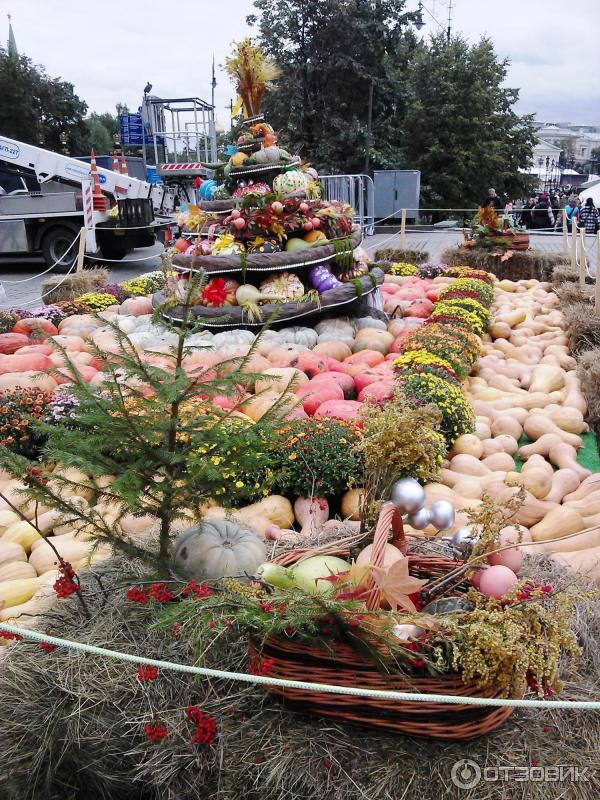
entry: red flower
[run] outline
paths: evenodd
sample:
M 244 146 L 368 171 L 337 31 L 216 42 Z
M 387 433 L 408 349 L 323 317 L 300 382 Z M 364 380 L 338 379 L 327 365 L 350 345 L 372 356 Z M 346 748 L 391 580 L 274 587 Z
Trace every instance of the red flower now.
M 0 631 L 0 638 L 6 639 L 7 640 L 21 641 L 24 638 L 20 635 L 7 631 Z
M 141 665 L 138 670 L 137 677 L 142 682 L 146 682 L 155 680 L 158 676 L 158 667 L 151 665 Z
M 166 726 L 158 723 L 146 723 L 144 726 L 145 733 L 147 738 L 152 741 L 160 741 L 167 737 L 168 733 L 168 730 Z
M 249 661 L 248 668 L 249 673 L 255 675 L 264 676 L 268 675 L 275 663 L 275 659 L 270 657 L 261 658 L 260 656 L 252 656 Z
M 58 569 L 62 576 L 58 578 L 53 585 L 54 590 L 59 598 L 66 598 L 76 592 L 80 591 L 80 587 L 79 583 L 75 581 L 76 573 L 69 562 L 64 562 L 59 564 Z
M 192 592 L 196 599 L 206 599 L 214 594 L 214 590 L 205 584 L 198 584 L 195 579 L 191 579 L 181 593 L 182 597 L 188 597 Z
M 228 290 L 226 288 L 226 282 L 224 278 L 212 278 L 207 284 L 202 293 L 202 299 L 215 308 L 221 306 L 227 301 Z
M 324 768 L 328 770 L 331 770 L 333 763 L 330 759 L 326 758 L 325 760 L 324 758 L 323 764 Z
M 420 669 L 424 667 L 426 662 L 422 659 L 418 658 L 412 658 L 414 659 L 409 659 L 409 663 L 414 667 L 418 669 Z
M 272 613 L 275 611 L 275 607 L 272 603 L 265 601 L 259 601 L 259 606 L 264 612 L 268 613 Z
M 186 719 L 195 724 L 196 728 L 195 733 L 191 741 L 192 744 L 197 744 L 208 745 L 212 743 L 217 733 L 217 728 L 215 720 L 211 715 L 204 712 L 194 705 L 186 707 Z
M 531 764 L 532 768 L 533 767 L 537 766 L 539 762 L 538 761 L 537 759 L 532 759 Z
M 148 602 L 148 597 L 147 590 L 139 587 L 131 587 L 127 590 L 126 595 L 127 599 L 132 602 L 136 602 L 144 605 Z
M 167 586 L 165 582 L 159 582 L 151 585 L 150 590 L 150 594 L 153 599 L 160 603 L 165 603 L 172 600 L 176 597 Z
M 178 622 L 177 622 L 173 624 L 173 630 L 172 628 L 174 638 L 177 639 L 180 637 L 182 625 Z
M 550 731 L 550 727 L 548 726 L 544 726 L 543 729 L 543 733 L 548 733 Z
M 39 645 L 40 649 L 41 649 L 48 652 L 52 652 L 56 647 L 56 645 L 50 643 L 44 642 L 40 642 Z

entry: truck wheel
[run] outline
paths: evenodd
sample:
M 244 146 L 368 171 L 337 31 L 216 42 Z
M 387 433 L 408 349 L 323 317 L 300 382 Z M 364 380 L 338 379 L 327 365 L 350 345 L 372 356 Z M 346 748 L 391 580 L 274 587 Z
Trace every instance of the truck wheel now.
M 119 244 L 111 243 L 105 243 L 100 246 L 101 255 L 105 258 L 111 260 L 122 260 L 132 249 Z
M 41 247 L 44 259 L 48 267 L 54 266 L 54 272 L 64 273 L 69 271 L 77 259 L 78 251 L 76 246 L 69 248 L 73 243 L 77 235 L 72 229 L 65 227 L 55 227 L 46 233 L 41 243 Z

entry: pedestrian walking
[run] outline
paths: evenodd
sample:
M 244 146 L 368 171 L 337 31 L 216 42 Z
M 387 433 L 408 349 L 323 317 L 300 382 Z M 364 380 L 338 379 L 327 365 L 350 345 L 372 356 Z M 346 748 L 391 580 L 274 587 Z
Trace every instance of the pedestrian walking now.
M 571 196 L 568 200 L 564 208 L 564 212 L 566 216 L 567 222 L 567 227 L 569 232 L 571 232 L 573 220 L 577 220 L 579 215 L 579 208 L 577 202 L 577 198 Z
M 552 211 L 549 199 L 548 194 L 544 192 L 540 196 L 531 213 L 532 224 L 531 227 L 537 230 L 552 229 L 554 222 L 554 215 Z
M 598 211 L 595 206 L 592 198 L 588 197 L 579 213 L 579 226 L 585 229 L 586 234 L 590 233 L 593 234 L 597 233 L 600 228 L 600 216 Z
M 532 212 L 536 204 L 536 200 L 534 196 L 528 199 L 521 212 L 520 223 L 523 227 L 529 229 L 532 227 Z
M 490 188 L 488 191 L 488 196 L 484 201 L 482 205 L 484 207 L 491 206 L 497 211 L 501 210 L 504 204 L 500 197 L 496 193 L 495 188 Z

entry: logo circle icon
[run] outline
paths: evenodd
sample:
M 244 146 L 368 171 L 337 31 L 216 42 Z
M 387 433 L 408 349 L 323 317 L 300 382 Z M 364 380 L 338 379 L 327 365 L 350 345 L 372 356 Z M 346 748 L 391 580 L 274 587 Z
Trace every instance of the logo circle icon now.
M 470 759 L 462 759 L 454 763 L 451 772 L 451 780 L 456 787 L 463 789 L 471 789 L 478 785 L 481 780 L 482 774 L 481 769 L 477 763 Z

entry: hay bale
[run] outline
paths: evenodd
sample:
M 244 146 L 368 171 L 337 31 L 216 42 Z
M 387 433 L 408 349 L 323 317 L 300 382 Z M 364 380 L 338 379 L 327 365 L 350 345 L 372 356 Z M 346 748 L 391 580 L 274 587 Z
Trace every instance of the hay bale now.
M 593 292 L 587 289 L 583 290 L 578 283 L 568 280 L 554 285 L 554 290 L 561 302 L 561 308 L 577 303 L 589 303 L 593 298 Z
M 51 277 L 44 280 L 42 284 L 42 292 L 45 304 L 52 304 L 66 300 L 73 300 L 85 293 L 99 291 L 108 283 L 109 275 L 108 270 L 104 268 L 94 268 L 70 275 Z
M 585 397 L 588 405 L 587 419 L 595 431 L 600 425 L 600 349 L 595 348 L 583 353 L 578 359 L 577 372 L 581 382 L 581 390 Z
M 501 261 L 501 257 L 492 255 L 490 251 L 479 248 L 466 248 L 461 245 L 450 247 L 443 251 L 439 260 L 451 266 L 468 266 L 494 273 L 500 279 L 518 280 L 525 279 L 536 279 L 542 281 L 549 281 L 556 266 L 569 264 L 564 256 L 559 254 L 550 254 L 539 251 L 532 248 L 526 251 L 515 251 L 508 261 Z
M 27 800 L 93 798 L 100 800 L 238 800 L 361 800 L 379 798 L 413 800 L 498 800 L 506 800 L 505 781 L 490 782 L 466 791 L 451 784 L 451 767 L 461 758 L 472 758 L 482 767 L 527 767 L 536 758 L 543 766 L 566 764 L 588 769 L 600 747 L 600 715 L 591 712 L 554 710 L 517 710 L 504 726 L 484 738 L 467 743 L 421 740 L 291 712 L 257 687 L 224 681 L 194 679 L 182 673 L 161 671 L 156 681 L 139 686 L 136 666 L 60 648 L 48 654 L 26 640 L 11 647 L 0 669 L 3 735 L 0 739 L 0 760 L 11 768 L 0 772 L 0 796 Z M 175 640 L 170 630 L 150 630 L 153 608 L 123 601 L 124 587 L 144 574 L 136 565 L 105 561 L 100 571 L 107 598 L 88 577 L 83 578 L 92 618 L 85 621 L 75 598 L 59 601 L 45 623 L 48 630 L 72 639 L 182 663 L 193 663 L 198 654 L 183 635 Z M 580 606 L 575 623 L 583 648 L 579 674 L 568 676 L 564 699 L 593 699 L 600 695 L 600 602 Z M 211 748 L 190 745 L 191 729 L 182 710 L 189 704 L 196 704 L 216 719 L 220 734 Z M 204 663 L 231 671 L 245 670 L 246 644 L 243 637 L 224 646 L 220 635 L 208 651 Z M 528 574 L 559 589 L 576 578 L 548 560 L 537 559 L 527 563 Z M 154 717 L 169 727 L 169 736 L 160 743 L 148 742 L 142 727 Z M 527 800 L 549 800 L 547 783 L 528 782 Z M 597 783 L 577 783 L 578 799 L 597 798 Z
M 572 354 L 579 355 L 589 350 L 600 347 L 600 316 L 596 316 L 589 302 L 574 302 L 563 309 L 566 324 L 569 335 L 569 347 Z
M 564 262 L 566 263 L 555 266 L 552 272 L 552 283 L 557 284 L 564 282 L 570 282 L 579 283 L 580 276 L 578 269 L 573 269 L 570 262 Z M 594 280 L 590 276 L 586 274 L 585 281 L 588 284 L 593 284 Z
M 411 263 L 415 265 L 426 263 L 429 259 L 429 252 L 427 251 L 405 248 L 380 248 L 375 251 L 374 256 L 374 261 L 387 261 L 397 263 Z

